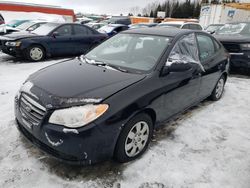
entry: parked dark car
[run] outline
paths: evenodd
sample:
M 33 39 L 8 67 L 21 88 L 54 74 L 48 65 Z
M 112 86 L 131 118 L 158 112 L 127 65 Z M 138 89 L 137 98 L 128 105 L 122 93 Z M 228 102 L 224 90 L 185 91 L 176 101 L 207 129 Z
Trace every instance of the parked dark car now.
M 219 30 L 220 28 L 224 26 L 224 24 L 211 24 L 205 28 L 205 31 L 211 34 L 213 34 Z
M 222 45 L 208 33 L 188 30 L 156 28 L 144 28 L 125 31 L 109 39 L 92 50 L 84 56 L 59 63 L 43 69 L 31 75 L 23 85 L 15 99 L 15 114 L 19 130 L 32 142 L 45 151 L 54 156 L 70 163 L 81 164 L 90 164 L 113 158 L 120 162 L 126 162 L 134 159 L 142 155 L 148 146 L 153 130 L 190 107 L 197 104 L 208 97 L 215 101 L 221 99 L 228 73 L 228 55 Z
M 108 35 L 110 37 L 111 37 L 117 34 L 118 33 L 119 33 L 128 29 L 129 27 L 127 25 L 121 24 L 109 24 L 107 25 L 106 25 L 102 27 L 99 29 L 97 30 L 101 33 L 104 33 Z
M 14 56 L 20 57 L 24 57 L 31 61 L 38 61 L 42 60 L 47 57 L 56 56 L 60 56 L 79 55 L 85 53 L 108 37 L 106 35 L 100 33 L 93 29 L 83 25 L 70 23 L 65 24 L 59 23 L 48 23 L 41 26 L 32 32 L 30 33 L 14 33 L 7 35 L 1 40 L 2 46 L 2 51 L 7 54 Z
M 0 13 L 0 25 L 5 24 L 5 22 L 4 18 Z
M 244 71 L 249 72 L 250 68 L 250 23 L 248 22 L 239 22 L 235 23 L 231 23 L 227 24 L 217 31 L 215 36 L 224 46 L 231 55 L 231 68 L 232 72 L 240 70 Z
M 131 20 L 129 16 L 112 16 L 108 21 L 109 24 L 120 24 L 127 25 L 127 26 L 131 24 Z

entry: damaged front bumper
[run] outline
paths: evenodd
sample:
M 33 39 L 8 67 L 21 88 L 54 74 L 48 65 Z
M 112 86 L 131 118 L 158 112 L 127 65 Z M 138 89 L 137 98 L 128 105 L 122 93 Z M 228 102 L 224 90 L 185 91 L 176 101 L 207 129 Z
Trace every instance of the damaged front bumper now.
M 113 135 L 112 131 L 108 131 L 113 126 L 106 126 L 105 123 L 100 126 L 93 123 L 87 125 L 78 129 L 65 129 L 65 127 L 48 123 L 48 120 L 52 112 L 51 110 L 47 110 L 43 118 L 39 124 L 30 126 L 27 122 L 28 120 L 24 118 L 25 114 L 23 112 L 20 108 L 21 104 L 17 97 L 15 100 L 15 114 L 18 128 L 23 135 L 34 144 L 47 153 L 58 159 L 70 164 L 83 165 L 88 165 L 99 162 L 107 160 L 112 158 L 117 136 Z M 107 130 L 103 130 L 107 127 Z

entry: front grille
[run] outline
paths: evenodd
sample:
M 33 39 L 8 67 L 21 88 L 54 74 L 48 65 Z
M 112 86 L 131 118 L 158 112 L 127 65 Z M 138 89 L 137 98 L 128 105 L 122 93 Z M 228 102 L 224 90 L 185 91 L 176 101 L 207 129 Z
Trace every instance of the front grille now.
M 240 45 L 239 44 L 229 43 L 223 43 L 223 45 L 229 53 L 237 53 L 241 51 Z
M 41 105 L 25 94 L 22 94 L 20 98 L 20 107 L 19 107 L 22 117 L 23 122 L 26 126 L 31 127 L 34 125 L 37 126 L 42 120 L 45 115 L 46 111 L 46 109 Z

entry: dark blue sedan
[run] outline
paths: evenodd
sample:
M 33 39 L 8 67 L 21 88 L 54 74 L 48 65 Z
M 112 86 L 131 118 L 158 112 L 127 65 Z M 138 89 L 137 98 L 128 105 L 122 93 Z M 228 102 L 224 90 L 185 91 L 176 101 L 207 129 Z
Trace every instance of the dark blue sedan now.
M 47 23 L 38 28 L 31 33 L 16 33 L 10 34 L 0 38 L 2 51 L 7 54 L 17 57 L 23 57 L 31 61 L 41 61 L 47 57 L 58 56 L 72 56 L 77 55 L 84 54 L 107 38 L 107 35 L 100 33 L 93 29 L 83 25 L 70 23 Z

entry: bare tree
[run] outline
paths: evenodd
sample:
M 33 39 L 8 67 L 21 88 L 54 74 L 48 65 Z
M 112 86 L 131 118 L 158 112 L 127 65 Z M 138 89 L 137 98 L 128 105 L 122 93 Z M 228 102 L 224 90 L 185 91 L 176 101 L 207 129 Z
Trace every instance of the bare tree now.
M 141 13 L 141 8 L 139 6 L 135 6 L 135 7 L 130 8 L 130 12 L 134 15 L 137 15 Z
M 176 4 L 176 2 L 172 0 L 169 1 L 169 5 L 168 9 L 169 7 L 168 13 L 168 17 L 170 17 L 171 18 L 173 14 Z
M 150 15 L 150 13 L 151 11 L 156 9 L 159 4 L 159 3 L 157 0 L 156 2 L 150 3 L 146 5 L 147 6 L 143 8 L 142 11 L 143 15 L 147 15 L 145 14 Z

